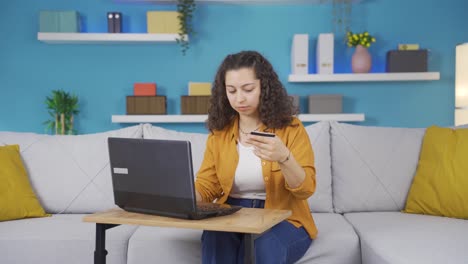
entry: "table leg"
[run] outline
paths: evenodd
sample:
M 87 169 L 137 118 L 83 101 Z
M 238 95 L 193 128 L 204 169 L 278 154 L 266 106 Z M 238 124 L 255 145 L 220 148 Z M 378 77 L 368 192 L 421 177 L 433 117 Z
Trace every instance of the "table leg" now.
M 245 233 L 244 236 L 244 248 L 245 246 L 244 253 L 244 264 L 255 264 L 255 258 L 254 239 L 254 234 Z
M 119 225 L 111 224 L 105 224 L 97 223 L 96 226 L 96 246 L 94 254 L 94 264 L 105 264 L 106 262 L 106 256 L 108 252 L 105 248 L 105 243 L 106 239 L 105 238 L 105 234 L 106 230 L 116 226 L 118 226 Z

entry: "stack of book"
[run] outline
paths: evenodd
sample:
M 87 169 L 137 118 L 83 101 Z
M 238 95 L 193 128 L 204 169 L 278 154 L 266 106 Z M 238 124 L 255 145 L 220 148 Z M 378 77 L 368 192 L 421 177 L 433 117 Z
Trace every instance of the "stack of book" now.
M 179 13 L 175 11 L 147 11 L 147 32 L 150 33 L 178 34 L 180 31 Z
M 107 13 L 108 29 L 108 33 L 122 33 L 122 13 L 118 12 L 109 12 Z
M 156 96 L 156 83 L 134 83 L 134 92 L 133 96 L 126 96 L 126 111 L 128 115 L 135 115 L 166 114 L 167 105 L 166 100 L 166 96 Z
M 40 11 L 39 22 L 39 32 L 68 32 L 75 33 L 80 32 L 81 28 L 80 24 L 81 22 L 79 13 L 76 11 Z
M 188 96 L 181 96 L 181 114 L 207 114 L 210 106 L 211 88 L 211 83 L 189 82 L 188 91 Z

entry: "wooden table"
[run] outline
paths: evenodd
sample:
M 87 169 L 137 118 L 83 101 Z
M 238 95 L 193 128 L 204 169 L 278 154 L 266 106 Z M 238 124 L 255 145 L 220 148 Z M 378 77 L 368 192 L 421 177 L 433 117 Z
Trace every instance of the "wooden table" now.
M 128 212 L 121 209 L 113 209 L 106 211 L 96 213 L 83 217 L 83 222 L 89 222 L 96 223 L 96 246 L 94 254 L 94 264 L 105 264 L 107 252 L 105 248 L 105 231 L 110 228 L 123 224 L 148 226 L 169 227 L 231 232 L 244 233 L 245 247 L 244 263 L 255 263 L 254 239 L 262 234 L 277 224 L 288 218 L 291 214 L 291 211 L 285 210 L 250 208 L 243 208 L 232 215 L 208 218 L 200 220 L 189 220 L 138 213 Z

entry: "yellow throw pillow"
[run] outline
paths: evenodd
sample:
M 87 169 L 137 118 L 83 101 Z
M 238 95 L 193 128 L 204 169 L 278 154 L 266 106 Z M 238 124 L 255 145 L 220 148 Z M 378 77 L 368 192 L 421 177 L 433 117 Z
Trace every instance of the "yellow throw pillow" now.
M 431 126 L 426 130 L 416 174 L 409 192 L 404 212 L 409 213 L 423 214 L 468 219 L 468 129 L 459 129 L 443 128 L 435 126 Z
M 25 169 L 22 162 L 19 150 L 19 145 L 8 145 L 0 147 L 0 221 L 18 219 L 32 217 L 38 217 L 49 216 L 43 209 L 31 187 L 26 170 Z

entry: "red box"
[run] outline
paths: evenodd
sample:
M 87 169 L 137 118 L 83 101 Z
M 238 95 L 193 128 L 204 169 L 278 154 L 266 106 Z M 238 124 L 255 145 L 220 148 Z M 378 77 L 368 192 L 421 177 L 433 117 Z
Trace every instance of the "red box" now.
M 156 96 L 156 87 L 157 89 L 156 83 L 135 83 L 134 86 L 134 96 Z

